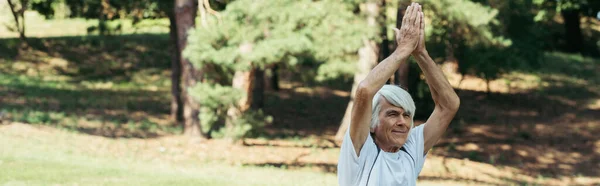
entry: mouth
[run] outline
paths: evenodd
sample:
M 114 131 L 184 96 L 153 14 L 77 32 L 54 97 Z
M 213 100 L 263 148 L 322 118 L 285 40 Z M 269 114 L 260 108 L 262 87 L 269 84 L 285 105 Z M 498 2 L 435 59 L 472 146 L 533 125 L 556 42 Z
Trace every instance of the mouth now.
M 392 133 L 397 134 L 405 134 L 409 131 L 407 130 L 392 130 Z

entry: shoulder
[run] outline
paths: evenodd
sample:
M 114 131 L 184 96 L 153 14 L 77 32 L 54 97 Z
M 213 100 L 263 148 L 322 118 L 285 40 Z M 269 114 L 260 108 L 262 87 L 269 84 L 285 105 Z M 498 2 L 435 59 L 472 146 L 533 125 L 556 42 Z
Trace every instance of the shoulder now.
M 402 150 L 406 152 L 407 154 L 411 155 L 412 159 L 415 163 L 419 163 L 421 159 L 424 155 L 423 153 L 424 145 L 424 136 L 423 134 L 424 128 L 426 124 L 422 124 L 412 129 L 411 130 L 406 142 L 405 143 Z
M 366 139 L 360 151 L 360 156 L 357 155 L 354 149 L 352 142 L 348 133 L 346 133 L 342 143 L 342 145 L 337 166 L 338 170 L 337 174 L 340 185 L 357 185 L 360 181 L 362 175 L 363 175 L 367 168 L 371 168 L 377 155 L 377 150 L 375 145 L 373 141 L 370 136 Z
M 370 134 L 367 137 L 363 143 L 364 143 L 360 151 L 359 155 L 358 156 L 354 150 L 354 145 L 350 136 L 349 132 L 346 132 L 346 133 L 342 142 L 342 146 L 340 152 L 340 159 L 345 158 L 352 160 L 352 162 L 356 162 L 365 161 L 365 158 L 371 156 L 375 153 L 377 152 L 377 147 Z
M 426 125 L 426 123 L 424 123 L 411 129 L 409 136 L 407 140 L 407 142 L 410 141 L 414 142 L 417 141 L 423 141 L 424 139 L 424 129 Z

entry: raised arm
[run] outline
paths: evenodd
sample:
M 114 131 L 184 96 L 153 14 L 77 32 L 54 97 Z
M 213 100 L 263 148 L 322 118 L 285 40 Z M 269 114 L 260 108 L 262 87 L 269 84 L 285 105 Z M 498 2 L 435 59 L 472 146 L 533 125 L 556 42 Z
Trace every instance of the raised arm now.
M 424 21 L 421 22 L 420 39 L 417 48 L 413 51 L 413 55 L 424 74 L 431 92 L 433 100 L 435 104 L 434 110 L 426 122 L 423 133 L 425 142 L 424 143 L 424 155 L 436 144 L 445 131 L 458 110 L 460 104 L 460 100 L 441 70 L 429 55 L 425 48 L 424 31 Z
M 399 67 L 401 63 L 404 63 L 416 47 L 419 40 L 419 30 L 423 16 L 420 5 L 416 3 L 413 3 L 407 8 L 406 15 L 403 20 L 400 30 L 394 29 L 398 46 L 392 54 L 381 62 L 373 69 L 370 72 L 365 79 L 360 82 L 357 89 L 351 116 L 351 121 L 349 129 L 350 137 L 357 155 L 360 155 L 360 150 L 369 135 L 370 130 L 370 126 L 372 103 L 372 99 L 376 93 L 385 83 Z

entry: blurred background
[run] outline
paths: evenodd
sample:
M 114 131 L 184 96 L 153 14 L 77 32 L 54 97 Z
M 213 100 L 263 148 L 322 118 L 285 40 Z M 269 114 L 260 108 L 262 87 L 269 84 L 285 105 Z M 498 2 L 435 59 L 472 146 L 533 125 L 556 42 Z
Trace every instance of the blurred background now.
M 378 62 L 388 56 L 396 48 L 392 28 L 400 26 L 408 0 L 102 0 L 0 0 L 0 183 L 10 185 L 337 185 L 336 170 L 341 138 L 348 126 L 354 88 Z M 420 185 L 600 185 L 600 48 L 600 0 L 420 0 L 425 14 L 427 50 L 442 69 L 461 99 L 461 108 L 442 139 L 430 152 L 419 180 Z M 411 58 L 387 83 L 404 86 L 417 103 L 416 124 L 424 123 L 434 107 L 425 79 L 415 62 Z

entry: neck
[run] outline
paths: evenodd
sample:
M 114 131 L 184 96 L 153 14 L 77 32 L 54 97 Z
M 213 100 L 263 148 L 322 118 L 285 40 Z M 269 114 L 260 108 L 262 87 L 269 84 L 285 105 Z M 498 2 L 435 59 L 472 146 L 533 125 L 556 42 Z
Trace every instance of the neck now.
M 398 152 L 400 148 L 400 147 L 397 146 L 392 144 L 386 143 L 383 142 L 373 135 L 373 138 L 376 145 L 382 150 L 386 152 Z

